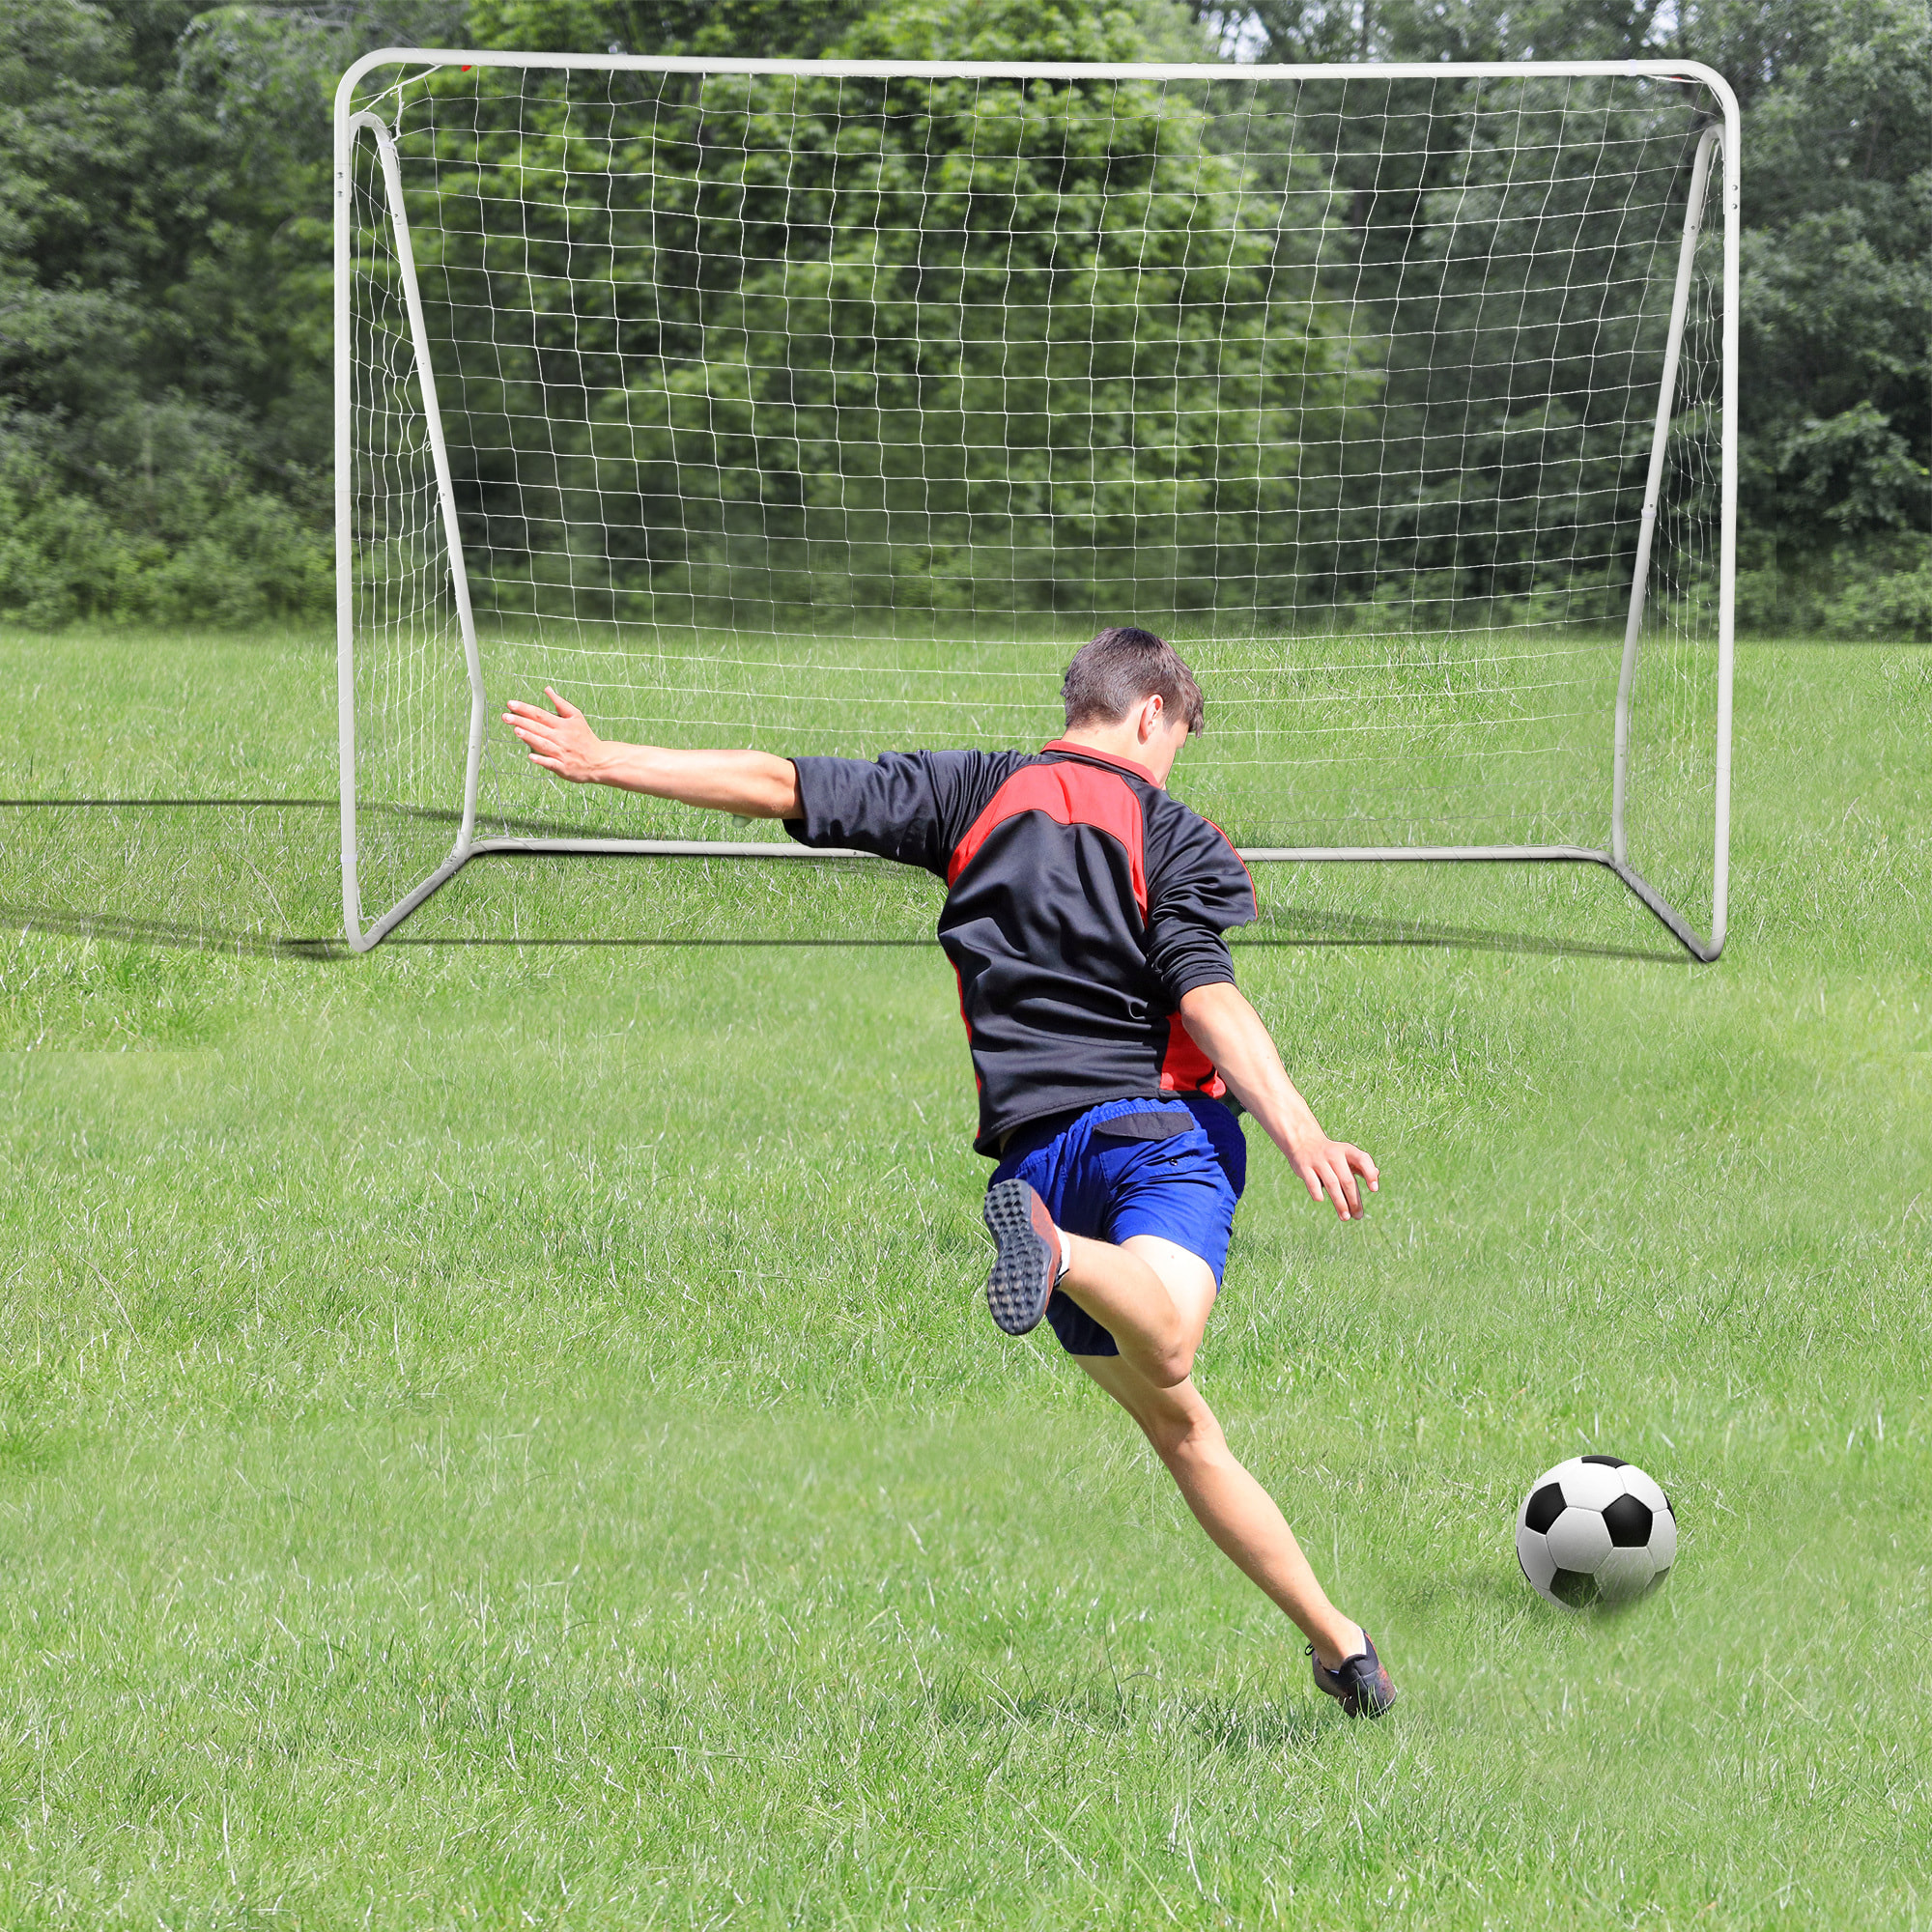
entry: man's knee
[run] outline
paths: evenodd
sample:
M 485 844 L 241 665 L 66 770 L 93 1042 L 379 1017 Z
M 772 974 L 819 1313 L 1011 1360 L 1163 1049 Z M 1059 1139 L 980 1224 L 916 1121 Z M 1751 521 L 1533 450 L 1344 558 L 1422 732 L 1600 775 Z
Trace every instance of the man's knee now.
M 1150 1356 L 1141 1366 L 1148 1379 L 1160 1389 L 1170 1389 L 1187 1380 L 1192 1372 L 1195 1349 L 1192 1342 L 1182 1339 L 1164 1346 Z
M 1154 1404 L 1139 1418 L 1153 1449 L 1166 1464 L 1189 1462 L 1219 1452 L 1224 1445 L 1220 1429 L 1211 1414 L 1198 1401 L 1190 1403 L 1165 1402 Z

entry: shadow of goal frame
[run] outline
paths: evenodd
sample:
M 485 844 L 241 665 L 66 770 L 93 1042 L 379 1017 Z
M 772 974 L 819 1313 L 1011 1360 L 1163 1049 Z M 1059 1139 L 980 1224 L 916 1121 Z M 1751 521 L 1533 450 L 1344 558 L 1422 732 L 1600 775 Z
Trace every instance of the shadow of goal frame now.
M 335 107 L 336 448 L 339 714 L 344 923 L 351 948 L 367 952 L 402 923 L 473 857 L 508 853 L 809 862 L 865 857 L 758 839 L 490 835 L 479 831 L 479 795 L 490 704 L 461 510 L 394 128 L 379 114 L 355 106 L 362 77 L 387 66 L 421 74 L 483 69 L 663 76 L 775 75 L 808 79 L 1226 84 L 1551 79 L 1638 77 L 1703 87 L 1719 107 L 1698 128 L 1675 247 L 1668 320 L 1624 610 L 1610 749 L 1609 837 L 1605 842 L 1241 843 L 1250 864 L 1548 864 L 1599 866 L 1612 871 L 1695 959 L 1716 960 L 1723 948 L 1727 916 L 1734 621 L 1740 118 L 1734 94 L 1720 75 L 1697 63 L 1663 62 L 1220 67 L 1180 64 L 803 62 L 514 54 L 493 51 L 382 49 L 358 60 L 342 78 Z M 392 239 L 399 346 L 416 388 L 421 450 L 435 501 L 422 541 L 436 552 L 434 595 L 450 616 L 466 713 L 461 722 L 460 824 L 447 852 L 382 911 L 366 912 L 358 810 L 378 802 L 358 788 L 357 525 L 351 211 L 356 160 L 372 155 Z M 1699 246 L 1710 239 L 1715 215 L 1722 245 L 1716 439 L 1715 669 L 1710 831 L 1710 914 L 1705 931 L 1633 864 L 1628 823 L 1633 800 L 1633 698 L 1643 650 L 1661 500 L 1678 410 L 1679 365 Z

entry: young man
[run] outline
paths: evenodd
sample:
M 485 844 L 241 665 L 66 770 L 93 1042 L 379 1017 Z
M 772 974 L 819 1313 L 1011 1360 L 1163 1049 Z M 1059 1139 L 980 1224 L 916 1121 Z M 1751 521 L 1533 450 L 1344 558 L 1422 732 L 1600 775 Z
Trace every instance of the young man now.
M 1037 753 L 962 751 L 887 754 L 875 762 L 735 751 L 677 751 L 600 741 L 581 712 L 550 691 L 555 712 L 514 701 L 505 716 L 536 765 L 573 782 L 597 782 L 742 815 L 779 818 L 806 845 L 855 848 L 935 871 L 949 886 L 937 934 L 955 970 L 980 1101 L 977 1151 L 997 1161 L 983 1211 L 997 1250 L 986 1291 L 995 1321 L 1015 1336 L 1047 1320 L 1065 1350 L 1137 1421 L 1210 1538 L 1305 1634 L 1316 1683 L 1350 1715 L 1381 1716 L 1396 1694 L 1365 1631 L 1331 1605 L 1274 1502 L 1236 1460 L 1189 1375 L 1222 1272 L 1247 1154 L 1229 1091 L 1272 1138 L 1318 1203 L 1326 1195 L 1343 1220 L 1361 1216 L 1360 1179 L 1377 1187 L 1377 1166 L 1358 1147 L 1329 1140 L 1293 1086 L 1261 1019 L 1237 989 L 1224 931 L 1257 916 L 1251 879 L 1225 836 L 1164 790 L 1175 757 L 1205 718 L 1199 686 L 1172 647 L 1146 631 L 1117 627 L 1080 649 L 1065 676 L 1065 734 Z

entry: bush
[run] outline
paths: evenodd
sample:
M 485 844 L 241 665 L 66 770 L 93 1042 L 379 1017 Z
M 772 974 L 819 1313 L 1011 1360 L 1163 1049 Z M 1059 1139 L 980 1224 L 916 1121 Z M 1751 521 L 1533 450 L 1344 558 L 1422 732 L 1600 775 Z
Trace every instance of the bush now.
M 1932 641 L 1932 535 L 1903 532 L 1857 543 L 1842 543 L 1822 556 L 1802 556 L 1792 563 L 1771 558 L 1769 543 L 1752 544 L 1748 564 L 1742 558 L 1738 575 L 1737 620 L 1740 634 L 1765 636 L 1820 635 L 1843 639 Z
M 0 612 L 38 628 L 57 628 L 77 620 L 195 622 L 242 627 L 273 618 L 325 616 L 333 601 L 330 539 L 285 502 L 248 486 L 239 472 L 203 446 L 182 471 L 149 478 L 147 495 L 166 507 L 142 515 L 128 490 L 109 487 L 98 498 L 77 494 L 25 440 L 0 432 Z
M 1823 628 L 1832 635 L 1847 638 L 1932 640 L 1932 535 L 1915 534 L 1894 539 L 1886 556 L 1861 559 L 1864 567 L 1842 571 L 1839 589 L 1826 601 L 1822 614 Z

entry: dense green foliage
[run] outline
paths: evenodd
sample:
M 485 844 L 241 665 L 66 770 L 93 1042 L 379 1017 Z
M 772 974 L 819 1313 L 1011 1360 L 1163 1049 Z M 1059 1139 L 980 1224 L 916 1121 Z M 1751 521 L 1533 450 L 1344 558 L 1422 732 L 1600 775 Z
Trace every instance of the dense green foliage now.
M 402 149 L 440 156 L 418 256 L 436 337 L 451 343 L 447 420 L 471 545 L 494 555 L 489 594 L 513 609 L 586 611 L 599 579 L 727 623 L 745 607 L 933 610 L 1009 606 L 1088 611 L 1131 582 L 1135 608 L 1193 611 L 1281 577 L 1297 513 L 1331 504 L 1355 357 L 1343 319 L 1318 294 L 1313 246 L 1278 238 L 1239 163 L 1215 150 L 1198 105 L 1147 88 L 985 90 L 970 79 L 893 84 L 888 113 L 878 87 L 671 77 L 621 110 L 619 138 L 606 142 L 598 100 L 513 75 L 493 86 L 450 75 L 447 109 L 462 141 L 401 109 Z M 961 52 L 941 19 L 915 12 L 870 21 L 844 45 L 904 60 Z M 1135 32 L 1068 15 L 1069 43 L 1089 58 L 1132 57 L 1147 46 Z M 1016 8 L 984 38 L 1004 43 L 1027 32 Z M 479 165 L 456 165 L 480 119 Z M 548 293 L 572 276 L 578 293 L 566 308 Z
M 416 0 L 326 16 L 240 7 L 198 14 L 191 0 L 15 0 L 0 30 L 0 606 L 48 622 L 85 613 L 226 619 L 323 609 L 328 600 L 327 102 L 334 74 L 361 47 L 402 41 L 669 50 L 1129 58 L 1181 55 L 1207 44 L 1181 10 L 1150 0 L 1123 12 L 1078 0 L 1031 7 L 968 0 L 868 11 L 855 1 L 476 0 Z M 1837 0 L 1658 7 L 1390 4 L 1338 8 L 1268 0 L 1238 23 L 1244 50 L 1288 58 L 1600 56 L 1675 49 L 1709 61 L 1737 84 L 1746 108 L 1743 617 L 1858 634 L 1932 634 L 1932 390 L 1924 319 L 1932 299 L 1932 30 L 1918 0 Z M 1478 464 L 1435 477 L 1414 513 L 1412 570 L 1460 598 L 1491 589 L 1443 532 L 1506 559 L 1540 486 L 1562 493 L 1564 440 L 1583 425 L 1493 409 Z M 1370 164 L 1338 124 L 1318 157 L 1352 194 L 1346 245 L 1362 296 L 1387 299 L 1419 198 L 1441 190 L 1454 147 L 1419 142 L 1411 179 Z M 1408 393 L 1398 341 L 1383 400 L 1398 442 L 1463 400 Z M 1251 514 L 1275 506 L 1263 480 L 1175 476 L 1176 502 L 1192 487 Z M 1440 268 L 1443 292 L 1481 270 L 1482 249 Z M 1161 298 L 1178 334 L 1206 288 Z M 649 437 L 628 453 L 648 491 Z M 1336 366 L 1315 329 L 1311 366 Z
M 1384 606 L 1405 620 L 1487 622 L 1531 602 L 1561 617 L 1620 615 L 1627 593 L 1670 292 L 1657 260 L 1672 261 L 1700 112 L 1683 89 L 1608 82 L 1363 83 L 1307 94 L 1074 81 L 985 88 L 980 82 L 667 76 L 645 82 L 466 70 L 401 86 L 386 69 L 365 96 L 394 121 L 469 549 L 492 559 L 481 594 L 499 609 L 742 624 L 777 610 L 1092 613 L 1122 606 L 1162 626 L 1219 609 L 1271 628 L 1291 612 Z M 841 52 L 900 60 L 980 59 L 1013 49 L 1130 62 L 1153 50 L 1142 19 L 1009 4 L 875 14 L 840 38 Z M 373 383 L 359 440 L 386 452 L 370 523 L 409 568 L 424 513 L 407 500 L 416 413 L 408 394 Z M 357 365 L 411 367 L 371 155 L 357 243 L 388 308 Z M 1709 477 L 1696 405 L 1679 388 L 1680 461 L 1664 493 L 1676 526 Z
M 0 295 L 5 410 L 0 434 L 0 602 L 46 622 L 87 611 L 240 619 L 314 603 L 326 588 L 327 551 L 318 533 L 327 451 L 326 211 L 316 74 L 283 31 L 238 14 L 197 19 L 190 4 L 98 9 L 62 0 L 25 0 L 0 20 Z
M 1257 0 L 1252 12 L 1209 15 L 1242 34 L 1244 54 L 1283 60 L 1608 58 L 1676 53 L 1705 62 L 1729 78 L 1744 107 L 1744 280 L 1741 324 L 1741 616 L 1746 625 L 1932 637 L 1932 22 L 1919 0 L 1535 0 L 1521 8 L 1482 0 Z M 1365 204 L 1367 220 L 1397 237 L 1408 213 L 1400 194 L 1381 193 Z M 1334 146 L 1344 180 L 1365 168 L 1339 129 Z
M 331 420 L 327 117 L 330 77 L 354 53 L 358 35 L 266 10 L 200 10 L 192 0 L 135 0 L 100 8 L 78 0 L 15 0 L 0 13 L 0 606 L 47 623 L 85 613 L 245 622 L 272 612 L 326 609 L 332 595 L 327 526 Z M 460 15 L 424 6 L 421 24 L 454 26 Z M 364 31 L 397 30 L 395 13 Z

